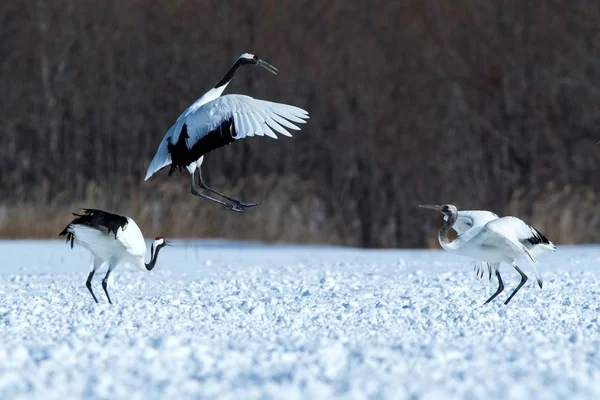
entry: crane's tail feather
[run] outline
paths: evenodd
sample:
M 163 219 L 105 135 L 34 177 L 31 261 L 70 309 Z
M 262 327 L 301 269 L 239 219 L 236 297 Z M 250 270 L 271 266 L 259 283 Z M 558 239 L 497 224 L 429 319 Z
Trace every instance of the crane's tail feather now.
M 487 266 L 489 280 L 491 280 L 492 274 L 492 268 L 490 264 L 491 263 L 475 261 L 473 270 L 476 274 L 476 275 L 479 279 L 483 278 L 483 277 L 485 273 L 485 267 Z
M 67 244 L 70 240 L 70 244 L 71 248 L 73 248 L 74 242 L 74 235 L 72 231 L 70 230 L 71 226 L 71 223 L 65 227 L 59 234 L 59 236 L 66 236 L 66 240 Z

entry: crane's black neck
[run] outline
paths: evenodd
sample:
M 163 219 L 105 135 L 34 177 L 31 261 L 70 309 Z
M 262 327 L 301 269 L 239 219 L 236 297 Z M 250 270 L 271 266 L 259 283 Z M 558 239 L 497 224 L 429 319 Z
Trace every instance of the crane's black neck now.
M 157 246 L 155 252 L 154 249 L 154 244 L 152 244 L 151 249 L 151 258 L 150 262 L 145 264 L 147 270 L 150 271 L 154 268 L 160 251 L 165 245 L 164 243 Z
M 256 63 L 252 60 L 245 58 L 238 58 L 234 64 L 226 74 L 217 84 L 214 88 L 218 88 L 223 86 L 227 84 L 232 80 L 234 75 L 239 68 L 244 65 L 250 64 L 254 64 Z
M 447 219 L 440 229 L 438 233 L 438 238 L 440 242 L 440 243 L 449 244 L 450 242 L 449 238 L 448 237 L 448 233 L 453 226 L 457 219 L 457 213 L 453 213 L 449 215 L 446 215 Z

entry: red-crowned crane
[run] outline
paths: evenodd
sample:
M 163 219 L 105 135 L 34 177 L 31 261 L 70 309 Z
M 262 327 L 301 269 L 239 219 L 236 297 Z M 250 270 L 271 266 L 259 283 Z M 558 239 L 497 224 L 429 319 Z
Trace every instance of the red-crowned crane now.
M 105 263 L 108 263 L 108 270 L 102 282 L 102 286 L 109 302 L 112 304 L 107 288 L 109 275 L 116 266 L 121 263 L 126 263 L 134 265 L 144 271 L 150 271 L 154 268 L 160 250 L 169 243 L 162 237 L 156 237 L 151 247 L 149 263 L 145 263 L 146 245 L 144 238 L 138 226 L 132 218 L 94 209 L 85 209 L 83 214 L 73 214 L 76 218 L 62 230 L 58 236 L 66 236 L 67 241 L 73 246 L 74 242 L 79 244 L 91 252 L 94 257 L 92 270 L 87 278 L 86 285 L 96 303 L 98 301 L 92 289 L 91 284 L 95 271 Z
M 296 124 L 305 123 L 309 117 L 307 111 L 294 106 L 255 99 L 248 96 L 236 94 L 221 96 L 237 70 L 243 65 L 258 65 L 275 74 L 278 72 L 276 68 L 252 54 L 245 53 L 240 56 L 222 79 L 211 89 L 186 109 L 169 129 L 162 140 L 155 155 L 146 172 L 145 181 L 161 169 L 170 165 L 170 174 L 185 167 L 191 175 L 191 194 L 219 203 L 232 211 L 243 212 L 247 208 L 259 205 L 261 203 L 245 203 L 227 196 L 207 186 L 202 180 L 201 167 L 204 155 L 237 140 L 254 136 L 267 136 L 277 139 L 275 132 L 292 137 L 288 130 L 301 130 Z M 229 201 L 228 203 L 198 192 L 195 187 L 194 174 L 198 168 L 198 183 L 200 187 Z
M 517 259 L 526 258 L 534 270 L 539 287 L 542 288 L 543 282 L 541 275 L 538 270 L 534 256 L 557 249 L 549 240 L 535 228 L 516 217 L 509 216 L 500 218 L 491 212 L 479 211 L 459 212 L 457 207 L 451 204 L 443 205 L 420 205 L 420 207 L 437 210 L 442 213 L 445 222 L 438 232 L 438 239 L 442 247 L 447 251 L 488 263 L 489 267 L 494 270 L 499 283 L 498 289 L 484 304 L 489 303 L 505 289 L 499 271 L 500 263 L 504 262 L 512 265 L 521 276 L 521 282 L 503 304 L 508 304 L 513 297 L 528 279 L 526 274 L 516 264 Z M 458 237 L 453 241 L 448 240 L 448 232 L 456 226 Z

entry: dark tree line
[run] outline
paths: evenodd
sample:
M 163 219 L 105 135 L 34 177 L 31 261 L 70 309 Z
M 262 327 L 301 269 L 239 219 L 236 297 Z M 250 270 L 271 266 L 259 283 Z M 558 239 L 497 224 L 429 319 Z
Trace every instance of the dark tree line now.
M 563 243 L 600 241 L 600 144 L 600 3 L 593 0 L 471 1 L 281 1 L 53 0 L 17 0 L 0 2 L 0 168 L 0 236 L 52 236 L 78 206 L 100 207 L 134 216 L 145 231 L 178 237 L 217 236 L 233 238 L 325 242 L 367 246 L 420 246 L 432 243 L 435 217 L 416 208 L 416 204 L 452 202 L 463 208 L 487 208 L 502 214 L 518 214 Z M 189 104 L 214 85 L 239 54 L 249 50 L 280 68 L 276 77 L 259 69 L 242 69 L 227 91 L 304 107 L 312 118 L 293 139 L 250 138 L 207 157 L 205 175 L 212 186 L 250 201 L 264 201 L 259 208 L 238 216 L 190 196 L 188 175 L 166 178 L 166 171 L 143 183 L 144 172 L 166 130 Z

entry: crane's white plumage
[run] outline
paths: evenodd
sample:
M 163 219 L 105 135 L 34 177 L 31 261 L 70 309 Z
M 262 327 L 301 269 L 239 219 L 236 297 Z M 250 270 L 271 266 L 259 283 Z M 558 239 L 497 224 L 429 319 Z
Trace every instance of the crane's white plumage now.
M 97 257 L 104 260 L 115 259 L 122 263 L 127 263 L 139 268 L 143 271 L 147 271 L 144 258 L 147 250 L 146 244 L 143 236 L 137 224 L 130 218 L 126 216 L 128 223 L 125 228 L 119 227 L 116 233 L 116 237 L 101 229 L 81 224 L 73 224 L 68 231 L 73 233 L 76 243 L 81 245 L 87 249 Z
M 146 181 L 162 168 L 171 165 L 169 174 L 178 169 L 186 168 L 191 174 L 191 194 L 219 203 L 233 211 L 242 212 L 247 208 L 258 205 L 254 203 L 244 203 L 224 195 L 207 186 L 203 181 L 200 168 L 205 154 L 243 138 L 257 136 L 268 136 L 276 139 L 278 134 L 292 137 L 290 130 L 300 130 L 297 124 L 305 123 L 309 117 L 307 111 L 294 106 L 255 99 L 244 95 L 229 95 L 220 97 L 240 66 L 251 64 L 261 66 L 276 74 L 277 69 L 252 54 L 243 53 L 217 85 L 202 96 L 186 109 L 169 129 L 163 138 L 153 159 L 149 165 L 145 177 Z M 194 172 L 198 169 L 199 186 L 231 202 L 231 204 L 197 192 L 194 181 Z
M 77 217 L 59 234 L 66 237 L 71 243 L 71 248 L 75 242 L 90 251 L 94 257 L 93 267 L 86 284 L 95 301 L 98 302 L 91 288 L 91 280 L 97 268 L 108 262 L 108 272 L 102 283 L 109 302 L 110 298 L 107 291 L 107 281 L 111 272 L 118 264 L 123 263 L 134 265 L 144 271 L 149 271 L 153 269 L 160 249 L 167 244 L 163 237 L 156 237 L 151 248 L 151 261 L 147 265 L 144 260 L 146 253 L 146 244 L 141 231 L 133 219 L 99 210 L 85 209 L 83 214 L 73 214 Z
M 553 243 L 549 241 L 535 228 L 516 217 L 510 216 L 506 216 L 490 222 L 485 226 L 490 230 L 498 234 L 503 236 L 516 246 L 522 246 L 529 258 L 533 260 L 537 256 L 549 251 L 554 251 L 555 247 Z
M 504 234 L 505 232 L 518 241 L 526 250 L 525 255 L 529 254 L 534 258 L 550 251 L 554 251 L 556 247 L 551 243 L 544 243 L 542 239 L 543 236 L 533 227 L 516 217 L 505 217 L 501 218 L 496 214 L 492 212 L 484 210 L 459 210 L 456 222 L 452 227 L 458 234 L 462 234 L 473 227 L 484 226 L 489 222 L 498 219 L 498 223 L 491 225 L 492 229 L 496 229 L 499 233 Z M 477 267 L 478 276 L 482 271 Z M 488 263 L 489 272 L 491 277 L 491 269 Z M 444 215 L 444 220 L 447 221 L 448 217 Z
M 526 258 L 534 269 L 539 284 L 542 285 L 542 278 L 537 269 L 535 260 L 525 245 L 519 241 L 520 235 L 509 228 L 512 221 L 505 221 L 501 218 L 489 222 L 483 226 L 475 227 L 458 236 L 457 239 L 450 243 L 440 242 L 444 249 L 482 261 L 492 263 L 498 263 L 505 262 L 510 264 L 520 258 Z
M 522 276 L 521 283 L 508 299 L 506 305 L 527 279 L 526 275 L 516 266 L 516 261 L 522 258 L 526 258 L 534 271 L 540 288 L 543 284 L 542 277 L 538 270 L 535 257 L 545 252 L 555 250 L 554 245 L 534 227 L 515 217 L 510 216 L 499 218 L 495 214 L 485 211 L 473 211 L 459 212 L 454 205 L 448 204 L 441 206 L 420 206 L 440 211 L 444 216 L 445 223 L 440 230 L 438 236 L 440 244 L 445 250 L 469 257 L 486 263 L 495 270 L 499 281 L 499 289 L 486 303 L 490 301 L 504 289 L 499 272 L 500 263 L 505 262 L 513 265 Z M 448 239 L 447 234 L 450 229 L 456 229 L 458 236 L 453 242 Z M 460 219 L 459 226 L 455 227 Z

